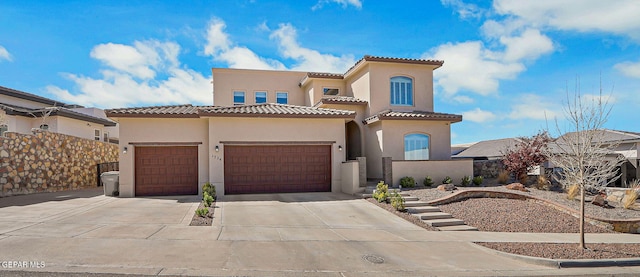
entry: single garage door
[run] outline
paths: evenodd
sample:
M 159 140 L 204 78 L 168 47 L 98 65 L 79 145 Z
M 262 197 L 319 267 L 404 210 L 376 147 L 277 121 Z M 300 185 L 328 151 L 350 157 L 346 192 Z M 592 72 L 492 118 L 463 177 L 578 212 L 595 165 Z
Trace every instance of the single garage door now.
M 311 192 L 326 192 L 331 191 L 331 145 L 257 145 L 243 146 L 225 145 L 224 150 L 224 178 L 225 194 L 268 193 Z
M 198 194 L 198 150 L 197 146 L 177 146 L 143 147 L 135 147 L 135 196 L 183 195 Z

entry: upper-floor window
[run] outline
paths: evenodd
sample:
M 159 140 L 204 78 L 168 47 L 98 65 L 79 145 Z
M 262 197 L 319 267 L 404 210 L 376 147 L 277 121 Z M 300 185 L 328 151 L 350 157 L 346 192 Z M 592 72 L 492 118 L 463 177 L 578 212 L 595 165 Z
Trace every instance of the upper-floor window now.
M 323 88 L 323 94 L 326 95 L 338 95 L 339 93 L 339 89 L 335 88 Z
M 105 142 L 109 142 L 109 133 L 107 132 L 103 132 L 103 141 Z
M 288 104 L 288 93 L 286 92 L 276 92 L 276 103 L 281 104 Z
M 99 129 L 95 129 L 94 132 L 94 139 L 98 141 L 102 140 L 101 139 L 101 131 Z
M 267 92 L 255 92 L 255 103 L 257 104 L 266 103 L 267 101 Z
M 234 106 L 240 105 L 244 105 L 245 103 L 245 92 L 241 91 L 234 91 L 233 96 L 233 102 Z
M 397 76 L 390 79 L 390 87 L 391 105 L 396 105 L 413 106 L 413 90 L 412 79 L 407 77 L 401 76 Z
M 415 133 L 413 134 L 409 134 L 404 136 L 404 155 L 405 160 L 429 160 L 429 136 L 424 134 L 419 134 Z
M 0 136 L 3 136 L 5 132 L 9 131 L 8 130 L 8 126 L 6 124 L 2 124 L 1 126 L 0 124 Z

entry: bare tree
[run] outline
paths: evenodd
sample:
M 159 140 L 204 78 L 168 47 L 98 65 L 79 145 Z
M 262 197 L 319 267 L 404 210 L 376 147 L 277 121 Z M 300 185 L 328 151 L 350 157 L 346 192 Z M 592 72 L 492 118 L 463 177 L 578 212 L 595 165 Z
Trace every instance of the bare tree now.
M 562 169 L 554 178 L 566 188 L 572 185 L 579 185 L 580 191 L 580 248 L 586 249 L 584 236 L 585 214 L 585 189 L 602 189 L 619 178 L 618 168 L 624 160 L 623 156 L 615 154 L 614 149 L 619 145 L 619 141 L 608 139 L 607 132 L 604 128 L 612 109 L 608 102 L 609 97 L 602 95 L 602 85 L 598 97 L 585 97 L 581 95 L 578 81 L 574 95 L 570 95 L 567 89 L 567 101 L 564 112 L 568 127 L 562 132 L 557 119 L 555 124 L 557 132 L 566 133 L 550 144 L 548 158 L 554 166 Z

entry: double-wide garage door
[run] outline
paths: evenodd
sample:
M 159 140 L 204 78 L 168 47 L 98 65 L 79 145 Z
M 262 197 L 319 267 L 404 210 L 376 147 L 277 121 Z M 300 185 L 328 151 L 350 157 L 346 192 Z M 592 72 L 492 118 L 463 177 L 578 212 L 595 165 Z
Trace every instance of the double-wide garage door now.
M 135 147 L 135 196 L 182 195 L 198 194 L 198 146 L 145 146 L 143 147 Z
M 309 192 L 326 192 L 331 191 L 331 145 L 224 145 L 224 178 L 225 194 L 268 193 Z

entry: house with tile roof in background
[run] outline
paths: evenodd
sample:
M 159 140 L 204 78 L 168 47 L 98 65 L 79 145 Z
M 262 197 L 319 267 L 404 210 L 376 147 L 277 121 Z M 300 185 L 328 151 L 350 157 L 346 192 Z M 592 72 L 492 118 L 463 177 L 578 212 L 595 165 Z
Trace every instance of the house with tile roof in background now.
M 302 192 L 325 191 L 355 193 L 364 190 L 367 181 L 385 180 L 389 184 L 397 186 L 401 177 L 412 176 L 419 182 L 428 175 L 437 180 L 448 176 L 458 179 L 472 174 L 472 160 L 451 160 L 451 124 L 461 121 L 463 116 L 434 112 L 433 89 L 433 71 L 443 65 L 443 61 L 365 56 L 343 74 L 287 71 L 213 68 L 213 106 L 186 105 L 114 109 L 105 111 L 109 117 L 120 124 L 120 196 L 184 194 L 197 194 L 202 183 L 211 182 L 220 194 Z
M 21 91 L 0 86 L 0 113 L 2 113 L 3 122 L 0 122 L 0 137 L 5 132 L 15 132 L 25 134 L 31 134 L 32 129 L 40 129 L 87 139 L 116 143 L 118 142 L 118 129 L 115 122 L 107 118 L 103 110 L 96 108 L 86 108 L 79 105 L 69 104 Z

